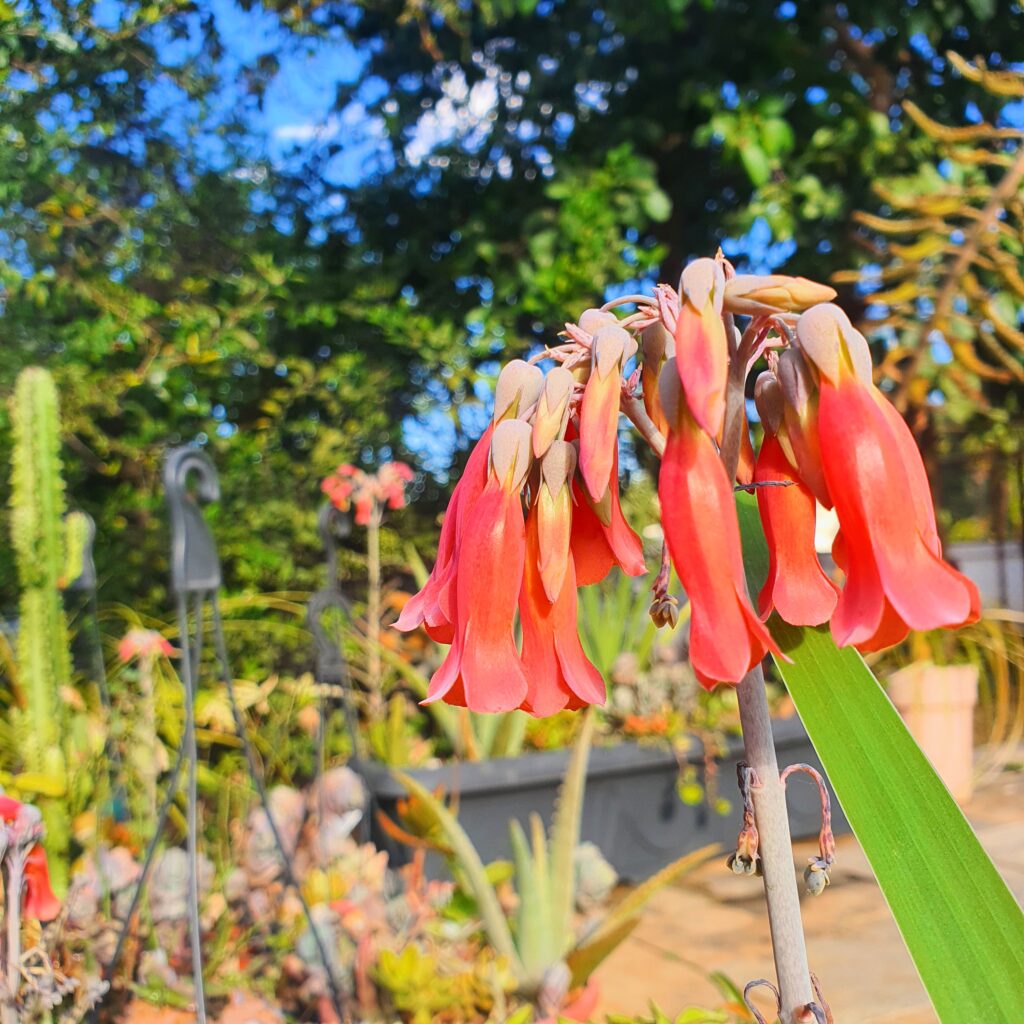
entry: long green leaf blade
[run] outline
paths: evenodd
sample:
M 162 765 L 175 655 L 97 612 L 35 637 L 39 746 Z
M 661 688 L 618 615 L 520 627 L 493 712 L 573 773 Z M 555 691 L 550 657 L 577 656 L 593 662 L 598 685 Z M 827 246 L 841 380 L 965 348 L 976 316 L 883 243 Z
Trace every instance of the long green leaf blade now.
M 791 665 L 777 659 L 780 672 L 847 817 L 869 861 L 937 1013 L 946 1024 L 971 1024 L 976 1021 L 1020 1022 L 1024 989 L 1024 915 L 956 804 L 910 734 L 881 687 L 856 650 L 836 648 L 827 628 L 797 628 L 772 618 L 771 631 Z M 756 595 L 767 570 L 767 551 L 754 497 L 740 493 L 737 500 L 750 591 Z
M 854 650 L 837 650 L 826 628 L 796 628 L 775 619 L 771 631 L 793 664 L 778 663 L 787 687 L 851 825 L 866 854 L 940 1019 L 951 1024 L 975 1021 L 1020 1021 L 1024 1012 L 1024 915 L 960 810 L 911 736 L 874 676 Z
M 471 839 L 452 813 L 416 779 L 406 773 L 395 770 L 393 776 L 428 809 L 443 829 L 456 859 L 476 900 L 478 909 L 491 945 L 500 956 L 506 957 L 515 973 L 521 977 L 523 970 L 505 914 L 501 907 L 493 885 L 487 877 L 485 868 Z
M 588 708 L 583 714 L 583 724 L 572 750 L 557 800 L 551 826 L 550 889 L 552 902 L 551 913 L 553 940 L 559 947 L 558 954 L 563 955 L 572 944 L 572 915 L 575 893 L 575 867 L 574 858 L 579 839 L 588 761 L 594 725 L 592 709 Z

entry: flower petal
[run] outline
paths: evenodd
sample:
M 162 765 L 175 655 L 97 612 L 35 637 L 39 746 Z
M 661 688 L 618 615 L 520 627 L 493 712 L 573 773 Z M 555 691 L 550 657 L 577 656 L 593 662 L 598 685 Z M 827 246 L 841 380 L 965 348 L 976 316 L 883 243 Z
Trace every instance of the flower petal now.
M 710 438 L 689 415 L 680 402 L 676 428 L 670 433 L 661 465 L 658 488 L 666 539 L 674 565 L 692 605 L 690 652 L 691 664 L 706 682 L 737 682 L 770 651 L 779 650 L 751 607 L 746 596 L 738 523 L 732 489 Z
M 828 489 L 834 501 L 847 549 L 850 573 L 836 612 L 842 627 L 835 633 L 849 643 L 862 643 L 875 635 L 884 610 L 882 594 L 910 629 L 925 630 L 962 624 L 970 619 L 978 602 L 975 584 L 941 560 L 928 533 L 919 523 L 921 503 L 931 499 L 920 491 L 925 482 L 920 474 L 908 474 L 904 459 L 905 442 L 901 442 L 871 391 L 856 375 L 840 370 L 837 384 L 822 374 L 818 417 L 823 461 Z M 861 587 L 874 585 L 873 572 L 881 592 L 870 600 L 871 616 L 857 627 L 847 603 L 866 600 L 858 588 L 847 598 L 852 582 Z
M 769 573 L 759 597 L 759 611 L 765 619 L 774 608 L 784 620 L 794 625 L 819 625 L 829 620 L 837 604 L 838 590 L 822 569 L 814 547 L 815 519 L 815 500 L 809 489 L 800 481 L 785 455 L 777 438 L 766 431 L 755 469 L 755 481 L 759 483 L 785 483 L 789 486 L 762 486 L 757 488 L 757 502 L 769 550 Z
M 539 717 L 548 716 L 567 707 L 576 708 L 591 703 L 604 704 L 605 684 L 600 674 L 585 656 L 578 636 L 576 579 L 572 559 L 568 561 L 562 588 L 554 602 L 548 597 L 538 565 L 540 554 L 539 520 L 535 510 L 527 525 L 527 556 L 519 605 L 523 639 L 522 659 L 530 685 L 522 708 Z

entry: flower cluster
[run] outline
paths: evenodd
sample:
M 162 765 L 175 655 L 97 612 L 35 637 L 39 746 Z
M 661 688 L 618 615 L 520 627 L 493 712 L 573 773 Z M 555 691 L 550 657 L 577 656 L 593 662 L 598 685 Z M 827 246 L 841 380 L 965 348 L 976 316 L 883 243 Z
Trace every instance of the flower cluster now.
M 43 829 L 39 810 L 0 793 L 0 819 L 4 824 L 3 834 L 4 842 L 3 853 L 7 863 L 6 885 L 10 894 L 23 886 L 22 912 L 28 917 L 41 921 L 50 921 L 59 914 L 61 906 L 51 887 L 45 851 L 40 844 Z
M 431 681 L 428 698 L 490 712 L 521 708 L 539 716 L 604 700 L 604 681 L 582 652 L 576 625 L 576 587 L 601 581 L 615 565 L 632 576 L 646 572 L 641 541 L 622 517 L 618 491 L 618 417 L 624 412 L 661 459 L 658 487 L 665 546 L 650 613 L 660 625 L 676 621 L 675 599 L 668 593 L 670 557 L 691 604 L 690 662 L 704 686 L 737 682 L 770 652 L 779 653 L 766 622 L 773 610 L 794 626 L 830 623 L 836 643 L 872 650 L 895 643 L 910 631 L 962 624 L 979 614 L 977 588 L 943 561 L 925 471 L 909 429 L 872 381 L 869 346 L 832 300 L 834 290 L 799 277 L 738 275 L 722 258 L 695 260 L 684 270 L 678 290 L 659 284 L 653 296 L 627 296 L 566 325 L 562 341 L 531 362 L 511 361 L 497 379 L 493 420 L 472 453 L 445 516 L 435 568 L 422 590 L 405 606 L 397 628 L 424 626 L 431 637 L 452 647 Z M 756 611 L 747 593 L 734 493 L 735 486 L 754 488 L 772 558 Z M 840 526 L 833 555 L 845 578 L 840 587 L 824 572 L 813 546 L 816 503 L 836 510 Z M 745 380 L 757 364 L 768 364 L 755 389 L 765 438 L 755 458 L 745 412 Z M 634 302 L 638 311 L 620 320 L 611 306 Z M 517 613 L 522 633 L 521 650 L 513 639 Z M 545 375 L 536 362 L 554 363 Z
M 126 664 L 136 658 L 143 659 L 152 659 L 158 656 L 171 657 L 179 653 L 164 636 L 155 630 L 140 628 L 133 628 L 124 635 L 118 645 L 118 659 Z
M 403 462 L 393 461 L 382 464 L 375 474 L 370 474 L 350 464 L 342 464 L 322 482 L 321 489 L 336 508 L 345 511 L 354 506 L 356 523 L 363 526 L 369 523 L 375 507 L 397 509 L 405 507 L 405 487 L 414 477 L 413 470 Z

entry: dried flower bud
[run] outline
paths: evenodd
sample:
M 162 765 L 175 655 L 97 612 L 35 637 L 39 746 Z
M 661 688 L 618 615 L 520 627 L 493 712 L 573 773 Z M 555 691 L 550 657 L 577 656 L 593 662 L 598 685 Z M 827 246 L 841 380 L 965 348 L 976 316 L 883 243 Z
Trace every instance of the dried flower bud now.
M 784 400 L 781 388 L 775 374 L 769 371 L 765 371 L 758 376 L 755 384 L 754 395 L 755 403 L 759 416 L 767 431 L 773 435 L 777 434 L 783 421 L 784 411 Z
M 575 379 L 570 371 L 559 366 L 552 369 L 544 379 L 544 386 L 538 402 L 537 409 L 534 419 L 533 442 L 533 453 L 536 458 L 540 458 L 553 442 L 563 436 L 569 415 L 570 400 L 575 386 Z
M 819 303 L 826 303 L 835 298 L 836 292 L 833 288 L 801 277 L 792 277 L 784 275 L 737 275 L 725 283 L 724 304 L 727 310 L 734 313 L 751 315 L 781 311 L 799 312 Z
M 803 313 L 797 321 L 797 336 L 800 347 L 809 361 L 832 383 L 839 383 L 843 371 L 852 372 L 864 382 L 870 384 L 872 379 L 872 365 L 869 347 L 863 335 L 855 329 L 842 309 L 832 303 L 823 303 L 815 306 Z
M 803 875 L 806 886 L 806 890 L 809 895 L 816 896 L 821 894 L 830 883 L 829 871 L 816 858 L 812 858 L 805 869 Z
M 663 595 L 654 600 L 649 609 L 650 616 L 656 627 L 661 628 L 667 625 L 674 629 L 678 622 L 679 614 L 678 601 L 673 595 Z
M 493 422 L 497 424 L 506 419 L 519 417 L 538 401 L 544 386 L 544 376 L 540 368 L 521 360 L 512 360 L 502 368 L 496 384 Z
M 682 274 L 680 282 L 680 294 L 699 312 L 703 310 L 710 301 L 716 313 L 721 313 L 726 284 L 722 264 L 712 258 L 700 258 L 687 265 Z
M 528 423 L 517 419 L 505 419 L 494 428 L 491 440 L 491 467 L 494 474 L 508 490 L 517 490 L 521 488 L 529 472 L 532 462 L 532 429 Z

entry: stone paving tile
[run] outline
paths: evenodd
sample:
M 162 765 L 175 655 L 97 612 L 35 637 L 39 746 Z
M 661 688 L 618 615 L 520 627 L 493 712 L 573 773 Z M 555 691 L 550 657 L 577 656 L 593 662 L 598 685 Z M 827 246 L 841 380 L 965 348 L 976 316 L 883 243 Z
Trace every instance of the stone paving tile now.
M 652 1000 L 673 1017 L 689 1005 L 717 1006 L 721 1000 L 707 975 L 718 970 L 742 987 L 747 980 L 772 974 L 769 938 L 760 883 L 728 873 L 719 856 L 656 897 L 632 937 L 605 962 L 598 974 L 603 989 L 597 1020 L 603 1012 L 642 1014 Z M 936 1024 L 937 1020 L 862 850 L 852 836 L 839 837 L 834 882 L 819 899 L 804 898 L 803 911 L 812 963 L 838 1021 L 859 1024 Z M 981 840 L 1019 901 L 1024 902 L 1024 774 L 1003 776 L 981 789 L 966 810 Z M 800 871 L 817 846 L 801 842 L 794 847 L 795 870 Z

